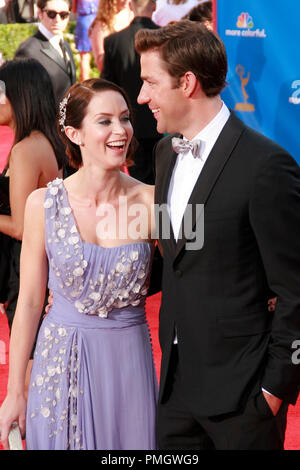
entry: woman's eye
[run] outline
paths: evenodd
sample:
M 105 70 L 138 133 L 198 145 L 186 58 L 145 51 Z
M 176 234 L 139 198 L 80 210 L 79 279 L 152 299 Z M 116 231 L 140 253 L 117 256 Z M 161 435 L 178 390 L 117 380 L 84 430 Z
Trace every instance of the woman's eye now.
M 99 121 L 99 124 L 106 125 L 108 125 L 112 122 L 108 119 L 103 120 Z
M 121 118 L 121 121 L 125 122 L 129 122 L 130 121 L 130 117 L 129 116 L 125 116 Z

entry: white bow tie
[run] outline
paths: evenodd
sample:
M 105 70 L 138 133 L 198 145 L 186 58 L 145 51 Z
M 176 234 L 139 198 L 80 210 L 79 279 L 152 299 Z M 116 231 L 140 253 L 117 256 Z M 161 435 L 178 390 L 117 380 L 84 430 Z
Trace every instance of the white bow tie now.
M 196 158 L 200 158 L 201 160 L 201 154 L 203 153 L 204 141 L 197 139 L 193 141 L 185 140 L 181 138 L 173 137 L 172 140 L 172 146 L 175 152 L 185 154 L 191 151 L 192 155 Z

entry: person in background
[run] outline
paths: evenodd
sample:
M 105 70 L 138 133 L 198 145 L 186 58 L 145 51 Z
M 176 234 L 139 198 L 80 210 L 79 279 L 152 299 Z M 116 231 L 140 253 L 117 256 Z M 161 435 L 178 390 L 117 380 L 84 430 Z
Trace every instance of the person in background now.
M 68 178 L 54 180 L 47 188 L 36 191 L 28 198 L 26 209 L 21 271 L 21 284 L 16 315 L 11 338 L 8 393 L 0 410 L 0 433 L 3 444 L 7 448 L 7 436 L 12 422 L 17 420 L 24 434 L 26 412 L 26 448 L 30 450 L 156 450 L 155 424 L 157 397 L 157 381 L 148 326 L 145 313 L 145 304 L 154 244 L 151 233 L 154 228 L 153 211 L 154 187 L 137 181 L 120 170 L 133 151 L 133 131 L 131 123 L 131 107 L 125 92 L 113 83 L 97 78 L 74 84 L 63 99 L 59 122 L 61 136 L 67 147 L 67 154 L 78 170 Z M 49 288 L 53 293 L 53 303 L 41 326 L 35 352 L 27 406 L 24 397 L 24 372 L 27 359 L 33 343 L 49 272 Z M 139 229 L 134 230 L 135 219 L 131 214 L 137 204 L 145 208 L 139 219 Z M 116 216 L 117 225 L 105 223 L 107 209 L 112 219 Z
M 5 0 L 0 0 L 0 24 L 5 24 L 7 23 L 6 8 L 6 4 Z
M 73 2 L 72 11 L 77 13 L 75 33 L 75 42 L 76 48 L 80 54 L 80 81 L 82 81 L 90 78 L 90 69 L 91 51 L 92 49 L 90 39 L 88 35 L 89 28 L 96 16 L 99 0 L 76 0 Z
M 193 21 L 197 21 L 201 22 L 209 29 L 213 30 L 213 22 L 212 5 L 212 1 L 210 0 L 204 0 L 199 2 L 196 6 L 191 9 L 188 14 L 183 17 L 183 19 L 187 19 Z
M 151 111 L 149 110 L 147 105 L 138 106 L 137 99 L 142 83 L 140 76 L 140 58 L 134 47 L 134 38 L 137 31 L 143 28 L 158 28 L 151 19 L 152 14 L 155 9 L 156 4 L 155 0 L 130 0 L 129 5 L 134 14 L 134 18 L 128 27 L 105 38 L 104 41 L 104 65 L 101 77 L 111 81 L 117 84 L 126 90 L 132 104 L 134 112 L 134 134 L 139 144 L 133 156 L 134 165 L 128 168 L 130 175 L 142 182 L 149 184 L 154 184 L 154 173 L 153 168 L 152 153 L 154 146 L 161 137 L 156 128 L 156 122 Z
M 103 67 L 104 53 L 104 38 L 113 33 L 127 27 L 133 18 L 133 14 L 128 5 L 128 0 L 100 0 L 99 2 L 97 15 L 91 26 L 90 25 L 89 35 L 91 42 L 94 59 L 96 65 L 101 75 Z
M 38 0 L 37 3 L 38 8 L 39 28 L 35 34 L 20 45 L 15 54 L 15 58 L 33 58 L 39 61 L 47 71 L 51 80 L 57 104 L 59 103 L 66 90 L 76 81 L 76 70 L 73 55 L 70 47 L 67 41 L 63 39 L 63 34 L 68 24 L 70 14 L 71 0 Z
M 157 6 L 156 10 L 153 14 L 152 19 L 156 24 L 160 26 L 164 26 L 171 22 L 178 21 L 184 17 L 192 8 L 198 4 L 198 0 L 157 0 Z
M 0 176 L 0 186 L 7 198 L 6 211 L 1 211 L 0 220 L 0 230 L 2 237 L 10 238 L 7 269 L 4 277 L 8 280 L 5 291 L 1 293 L 2 303 L 7 302 L 6 313 L 10 330 L 13 322 L 19 290 L 20 256 L 23 234 L 25 205 L 27 198 L 31 192 L 38 188 L 43 187 L 54 178 L 61 175 L 64 161 L 64 149 L 55 128 L 56 111 L 54 95 L 50 78 L 47 72 L 41 64 L 34 59 L 19 59 L 5 62 L 0 68 L 0 83 L 5 84 L 5 89 L 1 88 L 0 111 L 0 126 L 10 126 L 14 134 L 14 140 L 5 170 Z M 0 268 L 5 269 L 2 261 Z M 2 244 L 1 250 L 5 249 Z M 1 256 L 5 256 L 2 251 Z
M 5 0 L 5 5 L 6 3 L 5 9 L 7 22 L 10 23 L 24 23 L 27 21 L 21 16 L 19 2 L 18 0 Z
M 296 403 L 299 392 L 300 365 L 293 358 L 293 346 L 300 336 L 300 169 L 296 161 L 279 145 L 245 125 L 222 101 L 220 95 L 226 84 L 227 60 L 225 47 L 219 36 L 198 21 L 182 20 L 155 30 L 139 30 L 135 38 L 135 45 L 141 57 L 141 75 L 143 83 L 137 102 L 149 105 L 157 121 L 157 131 L 169 134 L 158 142 L 155 152 L 156 160 L 155 208 L 166 207 L 165 222 L 173 228 L 169 233 L 159 230 L 164 262 L 159 332 L 162 357 L 157 426 L 159 449 L 283 450 L 288 406 Z M 277 301 L 273 312 L 267 302 L 276 297 Z

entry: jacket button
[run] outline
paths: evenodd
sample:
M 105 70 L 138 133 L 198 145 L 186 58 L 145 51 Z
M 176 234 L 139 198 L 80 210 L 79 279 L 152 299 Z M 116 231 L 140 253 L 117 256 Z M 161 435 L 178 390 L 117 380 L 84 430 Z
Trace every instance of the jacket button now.
M 176 277 L 180 278 L 181 276 L 182 278 L 182 271 L 180 270 L 176 270 L 175 273 Z

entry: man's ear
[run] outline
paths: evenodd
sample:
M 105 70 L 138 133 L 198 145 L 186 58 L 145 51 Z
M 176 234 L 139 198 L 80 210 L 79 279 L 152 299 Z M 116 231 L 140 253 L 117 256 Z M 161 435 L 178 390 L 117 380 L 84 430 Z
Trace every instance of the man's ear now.
M 82 145 L 82 142 L 81 142 L 79 130 L 71 126 L 66 126 L 64 130 L 64 131 L 66 135 L 70 141 L 77 145 Z
M 199 84 L 198 80 L 193 72 L 189 71 L 184 74 L 184 75 L 181 79 L 181 87 L 183 92 L 186 97 L 188 97 L 192 96 L 197 89 L 199 85 Z

